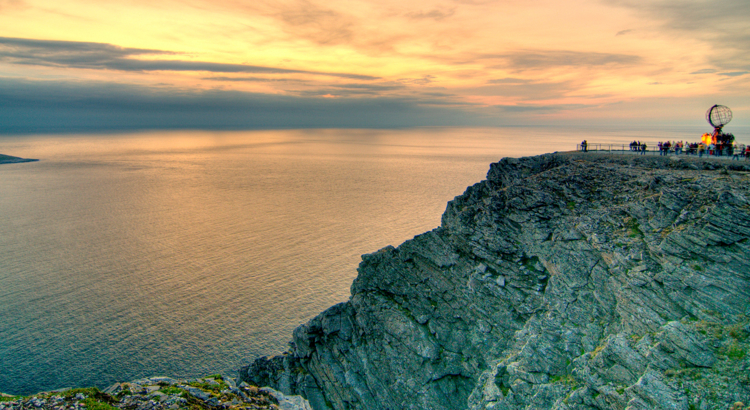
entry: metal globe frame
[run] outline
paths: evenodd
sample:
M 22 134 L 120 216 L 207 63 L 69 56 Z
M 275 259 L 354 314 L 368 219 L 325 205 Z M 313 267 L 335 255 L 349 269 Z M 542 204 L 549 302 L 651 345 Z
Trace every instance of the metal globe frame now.
M 713 105 L 706 113 L 706 119 L 710 125 L 712 125 L 715 129 L 720 130 L 724 126 L 730 122 L 732 118 L 732 111 L 728 107 L 721 105 Z

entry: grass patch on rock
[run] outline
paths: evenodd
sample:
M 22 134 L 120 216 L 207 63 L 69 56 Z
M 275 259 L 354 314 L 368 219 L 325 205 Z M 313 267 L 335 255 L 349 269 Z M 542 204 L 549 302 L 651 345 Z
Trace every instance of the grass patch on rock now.
M 723 347 L 719 351 L 719 353 L 733 360 L 742 360 L 746 356 L 746 352 L 744 348 L 736 343 L 733 343 Z

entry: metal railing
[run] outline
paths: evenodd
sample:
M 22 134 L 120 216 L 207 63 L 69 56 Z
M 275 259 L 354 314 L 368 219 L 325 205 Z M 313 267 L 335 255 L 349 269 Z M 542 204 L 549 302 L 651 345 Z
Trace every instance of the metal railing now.
M 745 156 L 745 152 L 733 152 L 727 149 L 721 150 L 710 150 L 706 149 L 702 155 L 699 153 L 698 149 L 692 149 L 684 147 L 678 151 L 673 147 L 665 150 L 659 150 L 658 145 L 654 145 L 654 150 L 647 145 L 646 151 L 641 150 L 642 147 L 637 147 L 631 148 L 629 144 L 588 143 L 586 146 L 586 151 L 599 152 L 610 152 L 620 153 L 629 152 L 633 154 L 666 155 L 687 155 L 699 157 L 703 156 L 717 158 L 739 158 L 750 159 L 750 156 Z M 584 151 L 583 144 L 577 144 L 576 151 Z
M 629 144 L 612 144 L 592 143 L 588 143 L 586 151 L 599 151 L 616 152 L 627 151 L 635 153 L 640 153 L 641 151 L 639 146 L 637 151 L 630 148 Z M 583 144 L 577 144 L 577 151 L 583 151 Z M 645 153 L 659 152 L 654 150 L 649 149 L 648 144 Z

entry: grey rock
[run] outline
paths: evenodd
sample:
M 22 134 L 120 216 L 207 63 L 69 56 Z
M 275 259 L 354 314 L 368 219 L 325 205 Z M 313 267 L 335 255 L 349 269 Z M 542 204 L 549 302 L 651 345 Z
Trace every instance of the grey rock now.
M 659 347 L 672 354 L 675 359 L 683 359 L 690 364 L 694 366 L 705 367 L 710 367 L 716 362 L 716 358 L 715 354 L 695 331 L 692 331 L 678 321 L 668 322 L 663 328 L 665 330 L 659 334 Z
M 198 388 L 192 386 L 184 385 L 178 385 L 178 388 L 179 387 L 186 391 L 190 394 L 202 400 L 207 400 L 211 397 L 210 393 L 204 391 Z
M 158 391 L 154 391 L 149 394 L 149 397 L 153 399 L 158 402 L 160 402 L 165 401 L 168 397 L 168 395 L 162 392 Z
M 229 386 L 230 390 L 235 390 L 237 389 L 237 385 L 234 378 L 226 376 L 223 376 L 223 381 Z
M 265 387 L 260 389 L 262 391 L 269 394 L 275 398 L 278 402 L 278 406 L 280 410 L 313 410 L 308 401 L 300 396 L 287 396 L 280 392 L 273 389 L 269 387 Z
M 706 160 L 563 153 L 504 160 L 491 165 L 486 180 L 472 186 L 448 204 L 440 227 L 395 247 L 390 246 L 363 256 L 349 301 L 333 306 L 294 331 L 291 349 L 279 357 L 259 359 L 240 371 L 239 380 L 306 397 L 313 409 L 655 409 L 726 408 L 739 401 L 750 403 L 749 357 L 750 285 L 750 182 L 745 167 L 725 171 Z
M 115 383 L 111 385 L 103 390 L 104 393 L 109 394 L 115 394 L 121 390 L 122 390 L 121 385 L 120 383 Z
M 174 385 L 178 383 L 179 382 L 175 379 L 168 377 L 160 376 L 156 376 L 158 377 L 151 377 L 148 379 L 150 383 L 157 384 L 161 384 Z
M 127 383 L 127 386 L 130 391 L 137 394 L 144 393 L 146 392 L 142 384 L 148 384 L 148 381 L 140 380 L 138 381 L 142 383 L 133 382 Z
M 651 409 L 688 410 L 688 400 L 684 393 L 668 385 L 665 382 L 661 374 L 649 368 L 629 390 L 635 395 L 629 404 L 634 403 L 644 403 Z

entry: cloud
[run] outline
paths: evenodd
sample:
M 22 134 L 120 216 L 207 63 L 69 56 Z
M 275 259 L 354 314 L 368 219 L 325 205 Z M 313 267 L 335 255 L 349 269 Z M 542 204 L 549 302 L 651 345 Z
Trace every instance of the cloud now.
M 459 4 L 463 4 L 473 6 L 482 6 L 498 2 L 498 0 L 454 0 L 452 1 Z
M 512 113 L 524 113 L 528 112 L 541 113 L 552 113 L 571 110 L 576 110 L 594 107 L 594 105 L 578 104 L 561 104 L 539 105 L 530 105 L 523 104 L 519 105 L 500 105 L 494 106 L 494 109 L 501 112 Z
M 322 7 L 305 0 L 302 0 L 284 7 L 274 15 L 278 19 L 284 24 L 285 30 L 296 38 L 303 38 L 321 45 L 333 45 L 352 42 L 354 38 L 354 29 L 357 25 L 355 20 L 351 17 L 340 13 L 332 9 Z
M 425 19 L 429 19 L 437 21 L 441 21 L 454 15 L 457 8 L 452 8 L 444 11 L 442 10 L 435 9 L 425 12 L 422 11 L 418 12 L 413 12 L 407 13 L 404 15 L 408 18 L 418 20 Z
M 633 31 L 632 29 L 625 29 L 627 30 L 622 30 L 616 33 L 615 36 L 621 36 L 629 33 Z
M 708 43 L 715 52 L 706 56 L 707 60 L 724 69 L 750 69 L 750 23 L 750 10 L 747 0 L 611 0 L 601 0 L 606 3 L 631 9 L 645 18 L 659 22 L 663 29 L 674 32 L 679 32 L 681 36 L 687 35 Z
M 335 84 L 321 87 L 317 87 L 313 90 L 303 91 L 299 95 L 319 97 L 317 96 L 339 97 L 372 96 L 381 96 L 388 92 L 397 91 L 402 91 L 407 89 L 403 85 L 391 83 L 380 84 L 350 83 L 348 84 Z
M 385 128 L 429 125 L 462 126 L 482 124 L 482 117 L 455 104 L 445 104 L 427 97 L 333 98 L 289 96 L 218 90 L 188 90 L 173 88 L 158 88 L 110 83 L 18 80 L 0 77 L 0 133 L 71 132 L 86 131 L 152 129 L 235 129 L 333 127 Z M 343 86 L 340 91 L 367 90 L 370 85 L 353 83 Z
M 489 84 L 501 84 L 516 85 L 520 85 L 529 83 L 529 80 L 520 79 L 516 78 L 512 78 L 508 77 L 509 78 L 493 79 L 488 81 Z
M 735 77 L 744 75 L 750 73 L 750 72 L 746 71 L 740 71 L 736 72 L 731 72 L 719 73 L 718 75 L 724 76 Z
M 715 73 L 718 71 L 714 69 L 703 69 L 693 72 L 689 73 L 692 74 L 708 74 Z
M 211 77 L 203 77 L 204 80 L 220 81 L 231 82 L 261 82 L 265 83 L 269 82 L 290 83 L 308 83 L 308 81 L 298 79 L 282 78 L 253 77 L 236 77 L 216 76 Z
M 603 0 L 604 3 L 633 9 L 653 18 L 657 18 L 663 21 L 666 26 L 683 30 L 721 30 L 727 27 L 726 25 L 732 26 L 734 22 L 746 22 L 750 17 L 750 11 L 745 0 L 622 0 Z M 720 25 L 724 23 L 724 28 Z
M 373 92 L 391 91 L 398 90 L 402 90 L 406 88 L 402 85 L 398 84 L 379 84 L 357 83 L 351 83 L 347 84 L 339 84 L 334 86 L 342 89 L 361 90 L 365 90 Z
M 559 67 L 578 67 L 612 65 L 635 65 L 641 63 L 641 57 L 635 55 L 593 52 L 585 52 L 561 50 L 520 50 L 514 52 L 498 54 L 490 54 L 480 55 L 479 58 L 484 59 L 494 59 L 504 61 L 501 65 L 515 70 L 520 71 L 535 69 L 543 69 Z
M 62 64 L 70 62 L 95 63 L 108 60 L 144 55 L 153 55 L 176 54 L 164 51 L 149 49 L 125 48 L 103 43 L 45 40 L 18 38 L 0 37 L 0 45 L 2 45 L 0 56 L 8 58 L 45 60 Z
M 425 75 L 421 78 L 401 78 L 397 80 L 399 82 L 404 84 L 421 85 L 426 85 L 432 83 L 436 77 L 432 75 Z
M 151 56 L 176 55 L 177 53 L 162 50 L 127 48 L 101 43 L 42 40 L 0 37 L 0 60 L 7 63 L 102 70 L 133 71 L 204 71 L 222 73 L 311 74 L 365 80 L 372 80 L 378 77 L 344 73 L 319 72 L 304 70 L 297 70 L 272 67 L 179 60 L 141 60 L 132 57 L 147 55 Z
M 468 90 L 472 95 L 485 96 L 491 96 L 514 97 L 519 100 L 524 101 L 534 101 L 564 98 L 577 89 L 573 82 L 567 81 L 556 82 L 527 80 L 512 78 L 501 78 L 503 79 L 490 80 L 487 85 L 476 88 L 472 88 Z

